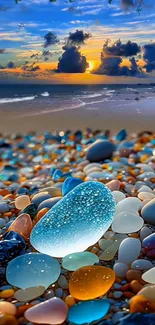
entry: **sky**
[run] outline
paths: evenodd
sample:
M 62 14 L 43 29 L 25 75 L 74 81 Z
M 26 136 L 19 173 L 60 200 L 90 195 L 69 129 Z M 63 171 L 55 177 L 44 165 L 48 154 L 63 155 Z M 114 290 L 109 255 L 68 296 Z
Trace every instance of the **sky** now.
M 131 2 L 134 0 L 113 0 L 111 4 L 108 4 L 108 0 L 77 0 L 70 2 L 63 0 L 58 0 L 54 3 L 49 2 L 49 0 L 22 0 L 17 5 L 14 0 L 0 0 L 0 83 L 28 83 L 83 84 L 120 83 L 142 83 L 155 82 L 155 4 L 153 7 L 153 0 L 144 0 L 144 5 L 140 13 L 133 7 L 126 11 L 121 8 L 120 1 Z

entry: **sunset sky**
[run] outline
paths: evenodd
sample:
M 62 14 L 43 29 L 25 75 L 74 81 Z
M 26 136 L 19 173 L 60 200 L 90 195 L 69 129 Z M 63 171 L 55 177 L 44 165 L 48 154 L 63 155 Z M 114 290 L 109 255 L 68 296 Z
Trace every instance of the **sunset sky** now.
M 63 0 L 59 0 L 55 3 L 49 3 L 49 0 L 22 0 L 19 4 L 15 4 L 15 0 L 0 0 L 0 82 L 16 82 L 73 83 L 102 83 L 155 82 L 155 5 L 152 7 L 153 0 L 143 0 L 149 7 L 144 7 L 140 15 L 135 8 L 125 13 L 120 6 L 120 0 L 113 0 L 111 5 L 108 5 L 108 0 L 83 0 L 70 3 Z M 121 41 L 114 45 L 113 43 L 119 40 Z M 111 41 L 106 43 L 107 38 Z

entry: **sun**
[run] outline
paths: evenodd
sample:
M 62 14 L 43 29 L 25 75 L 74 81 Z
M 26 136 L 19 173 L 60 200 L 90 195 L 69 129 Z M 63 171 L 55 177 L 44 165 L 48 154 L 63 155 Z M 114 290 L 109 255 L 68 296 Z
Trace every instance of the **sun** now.
M 89 72 L 92 71 L 94 67 L 94 63 L 92 61 L 88 61 L 89 66 L 86 71 L 87 73 L 91 73 Z

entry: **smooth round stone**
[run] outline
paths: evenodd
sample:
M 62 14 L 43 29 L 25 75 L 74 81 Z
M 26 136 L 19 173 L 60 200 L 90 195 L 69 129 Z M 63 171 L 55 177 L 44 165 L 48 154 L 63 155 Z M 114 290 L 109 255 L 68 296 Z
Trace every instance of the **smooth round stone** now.
M 122 212 L 116 215 L 112 224 L 112 230 L 115 232 L 124 234 L 133 233 L 139 231 L 143 226 L 144 222 L 143 218 L 140 217 L 130 212 Z
M 146 282 L 153 284 L 155 284 L 155 267 L 154 267 L 150 269 L 149 270 L 142 274 L 142 279 Z
M 15 199 L 15 207 L 20 210 L 24 209 L 25 208 L 31 203 L 30 199 L 28 195 L 22 195 L 20 196 Z
M 127 198 L 123 200 L 122 200 L 117 204 L 116 209 L 116 214 L 120 213 L 121 212 L 128 212 L 126 211 L 130 212 L 135 213 L 139 211 L 141 205 L 141 201 L 138 198 L 134 197 L 131 197 Z
M 82 267 L 92 265 L 99 262 L 99 260 L 98 256 L 90 252 L 79 252 L 71 254 L 70 254 L 64 257 L 62 261 L 62 265 L 64 269 L 71 271 L 74 271 Z
M 144 247 L 147 251 L 155 249 L 155 233 L 152 233 L 152 234 L 143 239 L 142 243 L 142 247 Z
M 11 315 L 15 315 L 16 313 L 16 306 L 13 304 L 9 302 L 4 301 L 0 301 L 0 312 L 6 314 L 4 313 Z
M 79 185 L 66 195 L 53 207 L 47 213 L 34 227 L 31 233 L 30 240 L 33 247 L 40 252 L 57 257 L 63 257 L 69 254 L 86 250 L 90 246 L 94 245 L 104 234 L 112 223 L 115 210 L 115 201 L 111 192 L 105 185 L 99 182 L 86 182 Z
M 128 265 L 129 264 L 130 264 L 137 259 L 140 253 L 141 249 L 141 243 L 139 239 L 133 238 L 127 238 L 123 240 L 119 247 L 118 256 L 118 261 Z
M 143 287 L 137 294 L 137 295 L 141 295 L 147 299 L 152 302 L 155 302 L 155 286 L 153 285 L 147 285 Z
M 146 192 L 141 192 L 138 194 L 138 198 L 143 201 L 146 200 L 152 200 L 154 197 L 155 199 L 155 197 L 154 193 Z
M 80 178 L 79 178 L 70 177 L 66 178 L 63 184 L 62 189 L 62 194 L 63 196 L 70 192 L 70 191 L 83 182 Z
M 94 162 L 103 161 L 103 160 L 111 158 L 112 155 L 115 149 L 115 148 L 114 144 L 106 140 L 98 140 L 96 141 L 88 147 L 86 154 L 86 159 L 90 161 L 90 162 Z
M 3 228 L 6 224 L 6 220 L 2 218 L 0 218 L 0 228 Z
M 51 196 L 49 193 L 45 192 L 40 192 L 42 193 L 38 193 L 34 195 L 31 202 L 34 204 L 35 204 L 35 205 L 37 208 L 40 204 L 41 203 L 46 200 L 52 197 Z
M 111 239 L 114 235 L 115 233 L 112 231 L 107 231 L 104 235 L 104 237 L 106 240 Z M 100 243 L 100 242 L 102 239 L 98 242 Z
M 52 325 L 61 324 L 66 320 L 68 312 L 68 308 L 66 304 L 62 299 L 55 297 L 50 299 L 36 305 L 30 308 L 25 312 L 24 317 L 29 321 L 34 323 L 43 324 L 50 324 Z
M 138 190 L 138 193 L 144 192 L 153 193 L 151 188 L 149 186 L 145 185 L 141 186 Z
M 109 247 L 113 244 L 114 241 L 111 239 L 106 240 L 108 239 L 100 239 L 98 243 L 99 243 L 99 247 L 103 250 L 107 249 Z
M 91 164 L 87 164 L 83 169 L 83 171 L 85 174 L 89 174 L 89 172 L 92 168 L 96 168 L 101 169 L 102 167 L 102 165 L 98 163 L 89 163 Z
M 62 199 L 62 197 L 52 197 L 54 198 L 50 198 L 46 200 L 39 204 L 37 211 L 39 211 L 43 209 L 43 208 L 47 208 L 51 209 L 54 205 Z
M 126 198 L 125 194 L 119 191 L 113 191 L 113 193 L 116 203 L 117 203 L 125 199 Z
M 14 286 L 22 289 L 29 288 L 36 286 L 43 286 L 46 288 L 51 284 L 52 284 L 57 281 L 58 278 L 60 274 L 60 266 L 57 260 L 48 255 L 37 253 L 29 253 L 31 254 L 26 254 L 18 257 L 14 259 L 9 263 L 7 267 L 6 272 L 7 281 Z
M 2 213 L 2 214 L 7 212 L 11 209 L 9 209 L 9 205 L 5 202 L 2 202 L 1 200 L 0 205 L 0 213 Z
M 31 232 L 33 227 L 32 221 L 29 215 L 30 214 L 22 214 L 18 216 L 13 222 L 9 228 L 8 231 L 12 231 L 16 232 L 20 234 L 25 238 L 29 238 Z
M 102 167 L 91 167 L 93 168 L 89 168 L 89 170 L 87 171 L 87 175 L 88 177 L 90 173 L 99 172 L 103 172 Z
M 42 189 L 42 191 L 41 189 L 39 193 L 46 192 L 49 194 L 53 197 L 60 197 L 62 195 L 61 190 L 62 189 L 57 188 L 53 186 L 54 187 L 48 187 Z
M 101 296 L 106 294 L 109 290 L 113 284 L 115 280 L 115 275 L 114 271 L 109 268 L 101 266 L 86 266 L 75 271 L 72 276 L 69 282 L 69 289 L 70 293 L 75 299 L 82 300 L 87 300 L 94 299 Z
M 146 222 L 152 225 L 155 225 L 155 212 L 154 214 L 155 208 L 155 199 L 153 199 L 149 202 L 142 208 L 141 213 L 141 214 L 145 221 Z
M 111 181 L 106 184 L 111 191 L 115 191 L 119 192 L 118 189 L 119 191 L 120 185 L 121 184 L 119 180 L 113 180 Z
M 27 302 L 35 299 L 41 296 L 45 291 L 45 287 L 41 286 L 37 286 L 39 287 L 34 287 L 23 289 L 21 289 L 15 292 L 14 297 L 16 299 L 19 301 L 23 302 Z
M 143 259 L 137 259 L 139 260 L 135 260 L 131 265 L 131 269 L 140 270 L 148 270 L 153 267 L 153 265 L 149 260 Z
M 73 324 L 81 325 L 84 324 L 89 324 L 91 323 L 99 320 L 106 316 L 110 308 L 110 304 L 108 300 L 104 299 L 101 299 L 97 300 L 93 300 L 80 302 L 76 304 L 69 309 L 68 317 L 68 321 Z
M 65 276 L 64 275 L 60 275 L 59 279 L 58 280 L 58 284 L 60 287 L 60 288 L 64 289 L 68 289 L 68 282 Z
M 151 234 L 152 234 L 152 231 L 147 227 L 143 227 L 140 232 L 140 238 L 142 242 L 143 240 L 144 239 Z
M 89 175 L 90 178 L 98 180 L 99 179 L 105 179 L 110 178 L 110 179 L 115 177 L 110 173 L 106 173 L 103 171 L 95 171 L 97 172 L 93 171 L 95 172 L 91 172 Z
M 113 259 L 115 255 L 118 250 L 119 244 L 117 241 L 113 241 L 112 245 L 107 248 L 99 257 L 100 260 L 109 261 Z
M 128 265 L 127 265 L 123 263 L 115 263 L 113 267 L 113 269 L 117 277 L 124 278 L 126 274 L 126 273 L 128 270 Z

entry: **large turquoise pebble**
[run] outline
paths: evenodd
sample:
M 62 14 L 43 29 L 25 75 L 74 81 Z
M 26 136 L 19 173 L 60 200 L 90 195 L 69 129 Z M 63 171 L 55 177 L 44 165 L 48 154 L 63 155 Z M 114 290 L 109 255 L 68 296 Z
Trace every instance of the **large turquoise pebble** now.
M 97 242 L 107 230 L 113 221 L 113 217 L 115 213 L 115 200 L 112 193 L 107 186 L 99 182 L 84 182 L 75 188 L 65 196 L 52 208 L 45 215 L 34 227 L 31 233 L 30 240 L 33 247 L 42 253 L 57 257 L 63 257 L 71 253 L 84 251 L 90 246 Z
M 63 184 L 62 188 L 62 192 L 63 196 L 70 192 L 70 191 L 78 185 L 82 183 L 83 181 L 79 178 L 71 177 L 67 177 L 69 178 L 66 178 Z
M 81 302 L 75 305 L 70 308 L 68 316 L 68 320 L 70 323 L 80 325 L 85 324 L 89 324 L 96 321 L 100 320 L 107 315 L 108 312 L 110 308 L 110 303 L 108 300 L 104 299 L 100 299 L 98 300 L 92 300 Z
M 64 269 L 71 271 L 74 271 L 80 268 L 85 266 L 94 265 L 94 264 L 99 262 L 99 260 L 98 256 L 90 252 L 75 252 L 77 253 L 70 254 L 64 257 L 62 261 L 62 265 Z
M 6 276 L 8 283 L 9 283 L 14 286 L 23 289 L 25 289 L 30 287 L 43 286 L 46 288 L 51 284 L 52 284 L 57 281 L 58 278 L 60 274 L 60 266 L 57 260 L 48 255 L 37 253 L 30 253 L 18 257 L 12 260 L 8 265 L 6 271 Z

